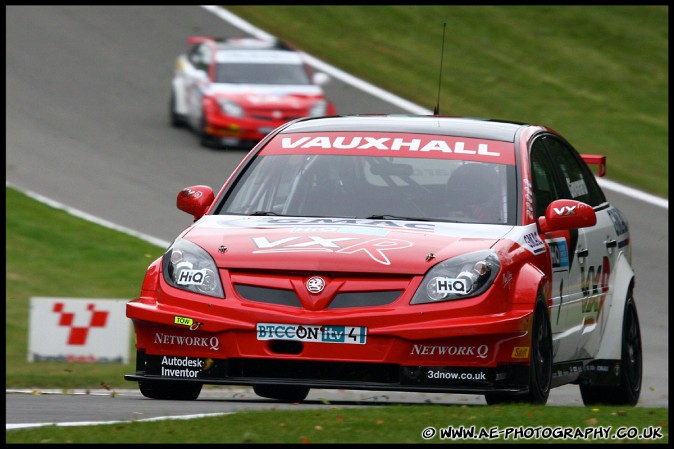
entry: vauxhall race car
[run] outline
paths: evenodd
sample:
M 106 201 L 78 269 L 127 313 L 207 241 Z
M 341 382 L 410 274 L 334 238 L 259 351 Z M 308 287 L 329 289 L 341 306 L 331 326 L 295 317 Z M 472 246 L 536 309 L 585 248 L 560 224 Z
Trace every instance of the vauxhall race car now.
M 275 128 L 291 120 L 303 117 L 335 114 L 335 105 L 326 98 L 321 86 L 329 80 L 328 74 L 313 71 L 305 62 L 300 53 L 288 44 L 276 39 L 236 38 L 216 38 L 197 36 L 190 36 L 187 41 L 191 47 L 188 53 L 177 57 L 171 92 L 169 110 L 170 124 L 175 127 L 187 127 L 198 133 L 202 146 L 245 148 L 249 149 Z
M 605 175 L 606 156 L 580 154 L 561 135 L 544 126 L 489 120 L 434 116 L 372 115 L 304 118 L 283 125 L 267 136 L 245 157 L 218 193 L 203 184 L 186 188 L 177 195 L 177 207 L 195 220 L 148 269 L 138 298 L 127 303 L 127 316 L 133 321 L 136 337 L 136 372 L 124 378 L 138 383 L 141 393 L 149 398 L 195 400 L 204 384 L 252 386 L 258 396 L 293 402 L 305 400 L 311 388 L 481 394 L 488 404 L 516 401 L 545 404 L 551 388 L 566 384 L 578 384 L 584 403 L 637 404 L 642 381 L 642 352 L 628 222 L 620 210 L 608 202 L 594 176 Z

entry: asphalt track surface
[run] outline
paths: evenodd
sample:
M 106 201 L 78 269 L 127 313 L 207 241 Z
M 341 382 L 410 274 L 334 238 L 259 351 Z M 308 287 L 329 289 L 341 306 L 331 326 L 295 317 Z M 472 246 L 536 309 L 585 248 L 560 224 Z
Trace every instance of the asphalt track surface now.
M 175 56 L 186 49 L 186 36 L 193 34 L 231 36 L 262 33 L 244 23 L 235 26 L 205 7 L 195 6 L 6 6 L 6 183 L 53 201 L 86 216 L 160 243 L 169 242 L 190 223 L 192 218 L 175 208 L 175 196 L 184 187 L 201 183 L 219 189 L 245 153 L 241 151 L 219 151 L 200 147 L 195 134 L 168 126 L 168 98 Z M 312 390 L 306 404 L 282 404 L 257 397 L 247 388 L 219 388 L 204 390 L 198 401 L 188 402 L 148 400 L 139 394 L 131 382 L 128 390 L 115 392 L 101 391 L 64 394 L 47 391 L 6 392 L 6 428 L 43 423 L 96 422 L 232 412 L 239 410 L 373 405 L 391 403 L 486 404 L 481 396 Z M 668 407 L 668 201 L 650 200 L 605 188 L 606 195 L 625 212 L 630 224 L 636 280 L 636 297 L 641 323 L 644 354 L 644 378 L 639 407 Z M 339 113 L 423 113 L 423 109 L 314 61 L 334 75 L 326 91 L 336 102 Z M 565 386 L 552 390 L 549 406 L 583 405 L 577 386 Z

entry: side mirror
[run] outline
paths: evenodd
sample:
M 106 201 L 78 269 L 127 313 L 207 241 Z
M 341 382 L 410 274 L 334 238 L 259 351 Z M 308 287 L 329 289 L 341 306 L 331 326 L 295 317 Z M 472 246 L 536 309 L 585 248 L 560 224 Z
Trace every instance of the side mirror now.
M 195 221 L 202 217 L 214 201 L 214 195 L 213 190 L 208 186 L 198 185 L 185 188 L 180 191 L 177 197 L 177 208 L 180 210 L 193 215 Z
M 594 226 L 597 221 L 596 213 L 592 207 L 585 203 L 573 200 L 561 199 L 552 202 L 548 205 L 545 215 L 538 218 L 538 225 L 542 233 L 560 230 L 567 230 Z

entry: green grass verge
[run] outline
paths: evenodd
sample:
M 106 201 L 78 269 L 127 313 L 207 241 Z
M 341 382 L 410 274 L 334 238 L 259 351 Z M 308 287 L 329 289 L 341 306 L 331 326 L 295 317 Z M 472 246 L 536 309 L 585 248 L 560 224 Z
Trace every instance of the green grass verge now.
M 591 408 L 541 407 L 514 405 L 500 407 L 478 406 L 450 406 L 430 404 L 343 408 L 336 407 L 324 410 L 270 411 L 245 412 L 183 421 L 135 422 L 83 427 L 53 427 L 6 431 L 6 443 L 50 443 L 54 444 L 97 443 L 210 444 L 259 444 L 268 443 L 291 444 L 345 444 L 358 443 L 403 444 L 426 443 L 608 443 L 668 443 L 668 417 L 665 409 L 602 407 Z M 447 438 L 449 427 L 459 432 L 472 430 L 479 438 Z M 427 440 L 422 437 L 422 431 L 429 432 L 429 427 L 434 429 L 433 436 Z
M 253 5 L 249 6 L 225 6 L 228 10 L 271 34 L 286 40 L 319 59 L 432 111 L 438 98 L 439 73 L 443 28 L 446 22 L 440 114 L 484 117 L 543 124 L 561 133 L 581 152 L 607 154 L 608 169 L 607 178 L 663 197 L 668 197 L 668 5 L 603 6 L 599 5 L 553 6 L 539 5 L 419 6 L 411 5 L 377 6 L 368 5 L 316 6 Z M 361 113 L 387 113 L 367 110 Z
M 11 188 L 6 188 L 6 388 L 60 388 L 66 390 L 80 388 L 95 389 L 105 385 L 116 389 L 134 387 L 132 383 L 123 380 L 123 375 L 135 371 L 135 357 L 130 364 L 89 364 L 45 362 L 29 363 L 27 359 L 30 298 L 36 296 L 50 297 L 134 299 L 139 293 L 145 271 L 151 261 L 162 254 L 163 249 L 138 239 L 81 219 L 31 199 Z

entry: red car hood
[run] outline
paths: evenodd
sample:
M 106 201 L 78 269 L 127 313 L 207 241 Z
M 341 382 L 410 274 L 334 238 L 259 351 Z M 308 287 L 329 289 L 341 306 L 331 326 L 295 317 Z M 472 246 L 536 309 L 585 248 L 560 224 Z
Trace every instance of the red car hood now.
M 309 107 L 318 99 L 324 98 L 324 94 L 318 86 L 297 85 L 271 86 L 223 85 L 212 86 L 210 94 L 216 98 L 223 97 L 230 99 L 247 108 L 268 108 L 301 109 Z
M 423 274 L 435 263 L 456 255 L 489 248 L 511 230 L 511 226 L 438 223 L 412 221 L 316 218 L 215 216 L 205 216 L 183 233 L 183 237 L 195 243 L 210 253 L 219 267 L 273 270 L 287 270 L 341 272 Z

